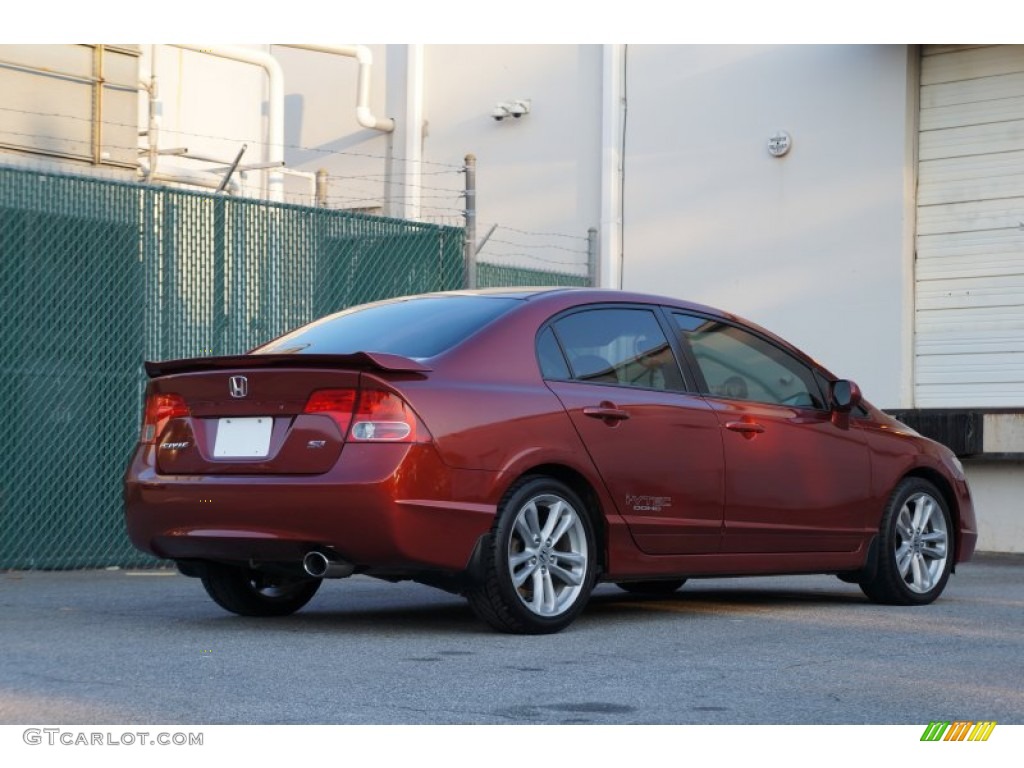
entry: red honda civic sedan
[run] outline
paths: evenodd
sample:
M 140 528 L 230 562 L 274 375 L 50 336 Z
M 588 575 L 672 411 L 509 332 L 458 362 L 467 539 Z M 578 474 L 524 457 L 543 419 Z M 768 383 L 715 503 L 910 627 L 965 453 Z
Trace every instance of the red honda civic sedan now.
M 124 479 L 126 521 L 132 543 L 200 579 L 211 598 L 228 611 L 250 616 L 290 614 L 308 603 L 324 579 L 363 574 L 387 580 L 409 579 L 465 595 L 478 616 L 502 632 L 547 633 L 562 630 L 582 611 L 596 582 L 613 582 L 628 592 L 671 593 L 693 577 L 810 573 L 835 574 L 878 602 L 904 605 L 929 604 L 941 594 L 955 565 L 971 558 L 978 533 L 968 485 L 957 457 L 862 400 L 859 390 L 768 331 L 720 310 L 662 297 L 592 289 L 509 289 L 413 296 L 354 307 L 301 327 L 244 355 L 147 363 L 148 387 L 140 440 Z

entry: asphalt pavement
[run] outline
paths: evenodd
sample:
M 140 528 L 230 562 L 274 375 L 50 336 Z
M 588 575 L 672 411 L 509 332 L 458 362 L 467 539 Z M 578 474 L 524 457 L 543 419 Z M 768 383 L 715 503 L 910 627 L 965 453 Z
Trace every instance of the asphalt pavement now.
M 954 574 L 943 597 L 932 606 L 907 608 L 872 605 L 856 587 L 824 575 L 691 581 L 674 596 L 649 599 L 628 595 L 611 585 L 599 586 L 584 614 L 567 631 L 551 636 L 514 636 L 495 633 L 475 618 L 462 598 L 410 583 L 390 584 L 363 577 L 327 582 L 303 612 L 281 619 L 250 619 L 227 614 L 210 601 L 198 581 L 167 571 L 0 572 L 0 724 L 187 724 L 922 724 L 935 720 L 991 720 L 1024 724 L 1024 555 L 981 555 Z

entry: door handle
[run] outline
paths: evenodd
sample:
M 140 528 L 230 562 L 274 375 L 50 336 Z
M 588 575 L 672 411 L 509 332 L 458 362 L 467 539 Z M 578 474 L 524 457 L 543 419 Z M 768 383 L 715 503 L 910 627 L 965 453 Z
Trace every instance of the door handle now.
M 601 405 L 584 407 L 582 411 L 585 416 L 601 419 L 608 423 L 613 423 L 629 419 L 631 415 L 626 411 L 615 407 L 610 403 L 602 403 Z
M 725 424 L 726 429 L 741 433 L 744 437 L 751 438 L 757 434 L 765 432 L 764 426 L 756 422 L 738 421 L 730 421 Z

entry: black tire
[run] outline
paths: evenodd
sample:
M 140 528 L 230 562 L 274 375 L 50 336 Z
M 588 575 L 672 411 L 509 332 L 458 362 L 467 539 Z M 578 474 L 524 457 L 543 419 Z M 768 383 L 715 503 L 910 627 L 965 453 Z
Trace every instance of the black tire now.
M 467 591 L 467 597 L 476 615 L 498 631 L 521 634 L 544 634 L 557 632 L 568 626 L 585 607 L 594 584 L 598 554 L 591 520 L 581 499 L 565 484 L 548 477 L 528 476 L 514 483 L 501 500 L 493 528 L 481 554 L 481 567 L 478 579 Z
M 662 595 L 674 593 L 686 583 L 687 579 L 626 582 L 617 582 L 616 586 L 625 591 L 631 594 Z
M 932 602 L 942 593 L 948 580 L 954 559 L 954 538 L 951 517 L 944 497 L 932 483 L 920 478 L 906 478 L 894 490 L 885 509 L 880 526 L 877 555 L 877 566 L 871 579 L 860 581 L 861 590 L 874 602 L 893 605 L 924 605 Z
M 261 617 L 290 615 L 307 604 L 320 587 L 321 579 L 292 577 L 252 570 L 247 568 L 220 564 L 210 564 L 202 578 L 203 585 L 210 597 L 220 606 L 226 610 L 240 615 Z

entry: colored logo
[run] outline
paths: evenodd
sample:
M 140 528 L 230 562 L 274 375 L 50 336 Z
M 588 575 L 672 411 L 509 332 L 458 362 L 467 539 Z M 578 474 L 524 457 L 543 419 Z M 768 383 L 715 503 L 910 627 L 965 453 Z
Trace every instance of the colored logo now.
M 997 724 L 995 721 L 932 721 L 927 726 L 920 740 L 925 741 L 987 741 Z

